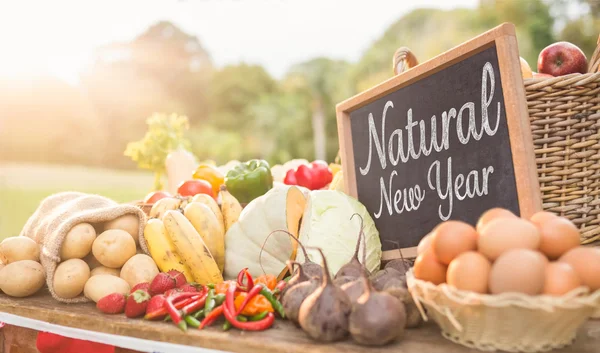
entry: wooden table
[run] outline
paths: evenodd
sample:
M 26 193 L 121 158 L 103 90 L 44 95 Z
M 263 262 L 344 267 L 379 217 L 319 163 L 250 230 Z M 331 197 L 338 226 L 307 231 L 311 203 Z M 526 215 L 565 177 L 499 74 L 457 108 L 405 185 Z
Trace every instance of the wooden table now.
M 224 351 L 244 353 L 282 352 L 293 353 L 322 352 L 367 353 L 422 353 L 471 353 L 480 352 L 453 343 L 443 338 L 438 328 L 432 323 L 418 329 L 408 330 L 403 339 L 391 345 L 381 348 L 363 347 L 353 344 L 351 340 L 332 344 L 320 344 L 313 341 L 287 321 L 278 320 L 272 329 L 262 332 L 244 332 L 233 329 L 224 333 L 219 326 L 201 331 L 191 329 L 185 334 L 171 324 L 160 322 L 150 322 L 139 319 L 128 319 L 123 315 L 105 315 L 96 310 L 93 304 L 83 304 L 69 305 L 59 303 L 52 299 L 48 293 L 41 293 L 32 297 L 20 299 L 0 295 L 0 320 L 5 320 L 11 324 L 6 318 L 19 318 L 39 320 L 45 325 L 49 323 L 68 330 L 72 328 L 85 328 L 87 333 L 126 336 L 131 340 L 142 339 L 144 343 L 156 341 L 196 347 L 189 347 L 189 352 L 205 352 Z M 574 344 L 567 348 L 552 351 L 556 353 L 596 353 L 600 351 L 600 321 L 590 321 L 582 327 Z M 32 341 L 35 345 L 35 330 L 52 332 L 53 328 L 32 325 L 29 329 L 21 329 L 21 333 L 13 326 L 2 329 L 4 353 L 28 353 L 37 351 L 22 349 L 6 351 L 7 339 L 12 340 L 8 347 L 15 347 L 14 342 Z M 27 336 L 25 341 L 22 337 L 6 337 L 9 332 Z M 162 353 L 179 351 L 181 350 L 153 350 Z M 135 349 L 131 345 L 125 348 Z

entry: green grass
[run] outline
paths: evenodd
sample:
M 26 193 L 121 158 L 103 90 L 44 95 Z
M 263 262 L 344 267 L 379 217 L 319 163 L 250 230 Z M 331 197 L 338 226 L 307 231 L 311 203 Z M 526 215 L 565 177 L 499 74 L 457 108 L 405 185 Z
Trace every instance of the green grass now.
M 104 169 L 81 167 L 7 164 L 1 164 L 0 169 L 0 239 L 19 234 L 24 224 L 44 198 L 57 192 L 66 191 L 76 191 L 97 194 L 110 198 L 118 202 L 128 202 L 141 199 L 150 191 L 152 184 L 152 175 L 144 172 L 118 171 Z

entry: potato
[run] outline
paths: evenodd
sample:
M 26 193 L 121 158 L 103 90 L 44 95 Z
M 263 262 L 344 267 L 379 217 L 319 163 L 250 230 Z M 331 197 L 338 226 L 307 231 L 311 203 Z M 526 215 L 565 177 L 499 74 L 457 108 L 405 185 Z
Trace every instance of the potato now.
M 92 270 L 90 276 L 101 275 L 112 275 L 120 278 L 120 274 L 121 270 L 119 269 L 115 269 L 102 266 L 98 266 Z
M 104 227 L 104 230 L 116 229 L 120 229 L 125 231 L 131 235 L 137 245 L 139 242 L 139 220 L 137 216 L 133 214 L 127 214 L 106 223 Z
M 86 262 L 80 259 L 70 259 L 63 262 L 58 265 L 54 274 L 53 285 L 54 290 L 57 295 L 62 298 L 69 299 L 74 298 L 81 294 L 87 281 L 90 277 L 90 269 Z
M 94 257 L 92 253 L 89 254 L 84 258 L 83 259 L 88 265 L 91 270 L 101 266 L 103 265 Z
M 0 244 L 0 259 L 4 264 L 8 264 L 23 260 L 30 260 L 38 262 L 40 261 L 40 250 L 38 244 L 32 239 L 22 236 L 18 236 L 16 237 L 10 237 L 3 240 Z
M 136 254 L 136 245 L 132 237 L 126 231 L 118 229 L 113 229 L 105 231 L 97 237 L 92 246 L 92 252 L 94 256 L 103 266 L 111 268 L 121 268 L 130 258 Z
M 87 256 L 91 251 L 93 243 L 96 237 L 96 232 L 93 226 L 87 223 L 80 223 L 71 228 L 71 229 L 67 234 L 62 244 L 60 256 L 62 261 L 75 258 L 81 259 Z
M 127 295 L 130 290 L 130 286 L 122 279 L 118 277 L 110 275 L 96 275 L 89 278 L 84 287 L 84 296 L 96 302 L 97 302 L 102 298 L 113 293 L 120 293 Z
M 9 296 L 18 297 L 24 297 L 32 295 L 42 288 L 45 282 L 45 272 L 41 264 L 32 260 L 21 260 L 6 265 L 0 272 L 0 289 Z
M 137 254 L 127 261 L 123 266 L 120 276 L 123 279 L 132 287 L 139 283 L 146 282 L 151 282 L 159 272 L 158 268 L 154 261 L 150 256 L 142 254 Z

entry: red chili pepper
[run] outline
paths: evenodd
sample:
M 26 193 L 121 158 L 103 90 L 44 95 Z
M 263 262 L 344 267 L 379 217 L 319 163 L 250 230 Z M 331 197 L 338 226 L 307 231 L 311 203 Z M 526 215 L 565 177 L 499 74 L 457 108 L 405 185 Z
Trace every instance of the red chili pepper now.
M 234 310 L 235 315 L 235 316 L 240 315 L 240 314 L 250 301 L 260 293 L 263 287 L 261 284 L 257 284 L 250 290 L 244 299 L 241 305 L 237 310 Z M 234 309 L 235 309 L 235 297 L 234 299 Z
M 147 320 L 152 320 L 161 319 L 168 314 L 167 307 L 163 307 L 153 312 L 147 314 L 143 317 Z M 174 305 L 176 309 L 181 309 L 187 305 L 194 301 L 194 297 L 190 297 L 192 298 L 187 298 L 179 299 L 179 301 L 175 300 L 175 304 Z
M 178 293 L 172 296 L 166 298 L 165 304 L 167 311 L 171 317 L 173 323 L 179 327 L 180 329 L 185 330 L 185 322 L 180 311 L 175 307 L 174 303 L 176 300 L 180 300 L 184 298 L 196 297 L 198 300 L 201 296 L 198 295 L 198 293 L 185 293 Z
M 245 291 L 247 291 L 254 287 L 254 283 L 253 279 L 251 275 L 248 271 L 248 268 L 244 268 L 239 272 L 237 280 L 237 284 L 240 290 Z M 244 284 L 244 277 L 246 277 L 247 282 L 245 286 Z
M 199 327 L 197 328 L 201 329 L 212 324 L 215 321 L 223 314 L 224 310 L 224 306 L 225 304 L 222 305 L 213 309 L 202 321 Z
M 223 305 L 227 308 L 232 312 L 236 312 L 235 307 L 235 293 L 237 289 L 236 285 L 232 283 L 229 286 L 226 293 L 225 302 Z
M 299 185 L 307 188 L 311 190 L 318 190 L 329 184 L 333 178 L 333 174 L 326 162 L 320 161 L 315 161 L 308 165 L 299 165 L 296 170 L 289 170 L 286 174 L 284 181 L 285 184 L 292 185 Z
M 250 322 L 242 322 L 238 321 L 233 311 L 229 310 L 226 306 L 223 311 L 225 317 L 231 324 L 233 326 L 241 330 L 250 331 L 261 331 L 267 329 L 272 326 L 275 319 L 274 313 L 268 313 L 264 319 L 258 321 Z
M 182 315 L 183 316 L 193 313 L 200 309 L 205 305 L 207 297 L 207 294 L 204 294 L 198 299 L 190 303 L 181 309 Z
M 287 284 L 287 282 L 283 280 L 282 280 L 280 281 L 279 281 L 274 290 L 275 291 L 273 292 L 278 294 L 282 292 L 285 288 Z

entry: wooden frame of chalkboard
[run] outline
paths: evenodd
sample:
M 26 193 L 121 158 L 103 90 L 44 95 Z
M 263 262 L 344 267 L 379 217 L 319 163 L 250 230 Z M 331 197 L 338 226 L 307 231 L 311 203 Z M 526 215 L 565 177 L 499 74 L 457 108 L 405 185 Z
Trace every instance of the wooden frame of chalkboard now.
M 402 118 L 411 119 L 414 113 L 416 119 L 427 119 L 432 118 L 432 125 L 437 124 L 433 121 L 435 116 L 420 115 L 416 106 L 410 106 L 411 102 L 421 102 L 423 106 L 434 106 L 443 119 L 451 120 L 450 114 L 445 115 L 453 105 L 449 104 L 443 105 L 445 97 L 435 96 L 431 101 L 425 101 L 422 97 L 428 95 L 427 87 L 433 91 L 442 89 L 441 96 L 461 95 L 461 90 L 468 90 L 462 86 L 461 77 L 452 77 L 443 73 L 455 70 L 468 70 L 469 63 L 475 61 L 477 56 L 485 55 L 492 58 L 497 65 L 496 71 L 497 81 L 495 81 L 491 67 L 488 61 L 488 80 L 491 88 L 487 89 L 488 95 L 493 91 L 496 84 L 496 94 L 503 98 L 504 107 L 499 101 L 497 107 L 498 119 L 496 125 L 496 130 L 500 123 L 504 125 L 505 132 L 500 145 L 504 148 L 487 145 L 478 141 L 481 136 L 475 137 L 476 142 L 469 145 L 470 150 L 455 153 L 455 164 L 460 167 L 461 159 L 468 163 L 466 155 L 477 153 L 482 154 L 483 152 L 471 152 L 475 150 L 492 149 L 487 157 L 501 164 L 496 169 L 496 178 L 506 187 L 492 196 L 487 195 L 487 186 L 485 186 L 485 197 L 478 200 L 476 205 L 466 210 L 470 213 L 461 218 L 471 218 L 467 221 L 473 224 L 473 217 L 477 218 L 480 214 L 474 215 L 479 211 L 483 212 L 482 208 L 487 206 L 486 202 L 492 207 L 500 206 L 509 209 L 523 217 L 528 217 L 542 209 L 541 200 L 532 140 L 525 94 L 521 73 L 517 43 L 514 24 L 505 23 L 434 58 L 398 75 L 347 100 L 338 104 L 336 108 L 337 112 L 338 133 L 340 144 L 340 154 L 342 159 L 345 187 L 347 193 L 363 202 L 372 216 L 377 214 L 371 201 L 371 208 L 368 203 L 372 190 L 379 203 L 379 217 L 385 207 L 384 198 L 389 210 L 390 218 L 382 221 L 374 218 L 382 239 L 383 259 L 387 260 L 399 257 L 398 245 L 402 250 L 402 255 L 406 257 L 416 257 L 416 246 L 421 238 L 431 231 L 434 225 L 442 221 L 445 217 L 442 213 L 442 206 L 439 206 L 440 219 L 433 215 L 421 215 L 422 221 L 415 221 L 415 216 L 419 218 L 418 212 L 405 212 L 408 216 L 401 215 L 398 208 L 395 208 L 397 218 L 391 218 L 392 213 L 392 198 L 395 206 L 399 203 L 395 198 L 401 199 L 404 204 L 401 211 L 411 211 L 411 204 L 406 205 L 407 199 L 419 200 L 419 190 L 410 189 L 408 195 L 404 188 L 404 194 L 392 195 L 392 177 L 389 170 L 396 170 L 402 167 L 405 163 L 399 163 L 399 158 L 394 161 L 388 162 L 388 167 L 394 165 L 387 169 L 384 160 L 388 141 L 384 139 L 384 130 L 391 119 L 397 118 L 399 113 Z M 354 143 L 352 125 L 355 125 L 354 134 L 360 137 L 362 143 L 368 151 L 368 156 L 367 174 L 372 160 L 374 165 L 386 173 L 379 178 L 376 170 L 374 181 L 368 185 L 381 183 L 381 191 L 377 184 L 371 187 L 363 186 L 363 198 L 358 191 L 356 161 L 355 157 L 359 157 L 364 161 L 363 152 L 360 156 L 354 155 L 359 145 Z M 486 67 L 483 67 L 483 79 L 482 75 L 482 67 L 473 67 L 471 71 L 476 71 L 479 81 L 483 83 L 483 88 L 479 82 L 479 88 L 483 91 L 478 94 L 486 95 Z M 377 140 L 377 128 L 372 126 L 373 122 L 372 114 L 376 114 L 379 119 L 383 119 L 381 126 L 381 146 Z M 399 148 L 396 156 L 400 156 L 402 147 L 402 136 L 396 136 Z M 391 107 L 397 110 L 385 120 L 386 110 Z M 406 94 L 412 87 L 420 87 L 418 94 Z M 436 78 L 445 79 L 434 83 L 422 84 L 428 77 L 430 81 Z M 379 150 L 372 152 L 373 158 L 371 158 L 371 137 L 373 138 L 374 144 Z M 414 170 L 404 166 L 410 170 L 404 172 L 404 177 L 411 178 Z M 390 180 L 388 190 L 384 192 L 384 176 Z M 472 100 L 478 103 L 476 99 L 481 99 L 481 105 L 486 104 L 485 97 L 479 96 Z M 392 135 L 390 139 L 388 157 L 392 156 Z M 452 154 L 452 147 L 448 148 L 450 144 L 447 140 L 446 153 Z M 366 184 L 364 170 L 360 170 L 362 182 Z M 417 126 L 418 121 L 407 120 L 411 126 Z M 482 121 L 487 122 L 487 114 L 482 111 Z M 449 87 L 435 88 L 444 85 L 456 85 L 456 89 Z M 370 113 L 367 109 L 377 106 L 377 111 Z M 412 146 L 413 157 L 415 150 L 419 148 L 419 143 L 414 143 L 417 147 Z M 394 102 L 390 103 L 390 96 L 396 97 L 396 108 Z M 464 102 L 457 102 L 455 107 L 457 111 Z M 403 239 L 403 235 L 397 236 L 398 232 L 406 234 L 409 239 Z M 463 121 L 461 108 L 457 120 Z M 440 169 L 438 169 L 437 179 L 440 186 L 444 184 L 439 182 Z M 409 107 L 408 111 L 399 109 L 398 106 Z M 448 193 L 455 183 L 448 183 Z M 498 205 L 490 205 L 496 201 L 495 196 L 500 201 Z M 427 183 L 424 183 L 423 196 L 426 192 Z M 461 219 L 460 215 L 456 217 L 450 217 L 447 219 Z M 469 112 L 476 111 L 474 102 L 472 108 Z M 396 178 L 404 181 L 402 174 Z M 434 144 L 432 140 L 431 148 L 428 152 L 432 151 Z M 460 135 L 459 128 L 457 127 L 456 135 Z M 500 115 L 502 109 L 502 115 L 506 117 L 501 120 Z M 435 131 L 432 127 L 432 136 L 435 136 Z M 484 167 L 482 171 L 482 175 L 487 172 Z M 481 125 L 481 135 L 485 127 Z M 452 213 L 452 203 L 450 203 L 450 213 Z M 410 133 L 408 133 L 407 142 L 411 137 Z M 407 154 L 407 159 L 411 159 L 408 151 Z M 450 131 L 450 122 L 446 126 Z M 464 181 L 469 179 L 461 175 Z M 473 113 L 468 117 L 473 120 Z M 493 110 L 495 102 L 490 106 Z M 454 110 L 454 118 L 456 118 L 456 110 Z M 448 171 L 452 165 L 448 163 Z M 448 172 L 448 180 L 450 180 L 450 172 Z M 478 176 L 474 176 L 475 184 Z M 427 181 L 432 190 L 431 186 L 431 181 Z M 412 205 L 414 211 L 415 207 L 414 201 Z M 404 217 L 399 221 L 398 216 Z M 514 194 L 511 199 L 510 192 Z M 442 141 L 447 136 L 443 135 Z M 386 131 L 392 131 L 393 127 Z M 411 146 L 414 142 L 408 142 Z M 379 152 L 379 160 L 376 159 Z M 485 179 L 485 175 L 479 177 Z M 511 187 L 516 190 L 510 191 Z M 391 232 L 396 234 L 390 236 Z M 428 172 L 431 173 L 431 166 Z M 360 125 L 360 129 L 355 127 Z M 389 192 L 389 197 L 385 194 Z

